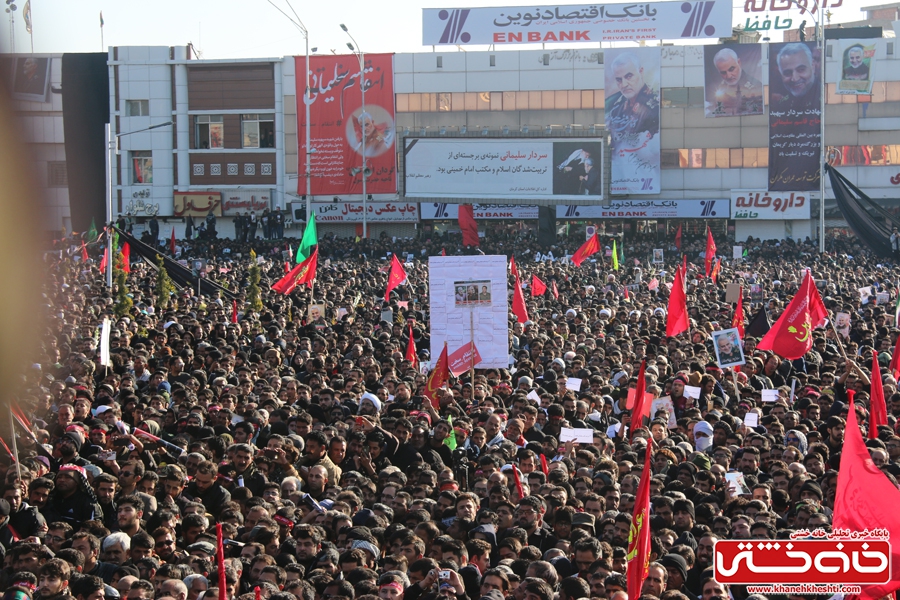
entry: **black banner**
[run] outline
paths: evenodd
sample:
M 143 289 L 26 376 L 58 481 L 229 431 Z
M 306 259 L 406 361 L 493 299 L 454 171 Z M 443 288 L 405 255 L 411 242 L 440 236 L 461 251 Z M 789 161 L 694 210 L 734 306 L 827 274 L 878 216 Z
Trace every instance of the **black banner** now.
M 817 191 L 820 185 L 821 119 L 821 90 L 819 53 L 813 42 L 793 42 L 770 45 L 769 58 L 770 103 L 769 116 L 769 191 Z

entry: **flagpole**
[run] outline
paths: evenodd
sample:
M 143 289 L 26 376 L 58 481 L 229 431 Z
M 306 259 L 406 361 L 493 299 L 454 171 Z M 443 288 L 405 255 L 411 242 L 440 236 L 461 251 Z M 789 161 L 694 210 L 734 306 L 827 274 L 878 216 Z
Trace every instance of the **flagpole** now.
M 739 404 L 741 401 L 739 386 L 734 369 L 734 368 L 731 369 L 732 378 L 734 385 L 735 391 L 737 398 Z
M 22 481 L 21 476 L 21 468 L 17 446 L 14 422 L 11 402 L 8 406 L 10 419 L 11 437 L 12 448 L 16 465 L 17 477 L 20 482 Z
M 471 357 L 469 373 L 470 375 L 470 382 L 473 386 L 474 390 L 474 375 L 475 360 L 474 347 L 475 349 L 474 340 L 474 308 L 470 312 L 470 347 Z

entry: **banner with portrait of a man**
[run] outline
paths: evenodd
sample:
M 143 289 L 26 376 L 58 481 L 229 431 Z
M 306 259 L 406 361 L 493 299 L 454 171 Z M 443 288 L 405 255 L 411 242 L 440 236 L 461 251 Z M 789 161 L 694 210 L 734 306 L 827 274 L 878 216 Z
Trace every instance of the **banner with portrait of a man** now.
M 871 94 L 874 78 L 874 72 L 876 56 L 876 45 L 873 40 L 842 40 L 841 77 L 836 88 L 837 94 L 860 95 L 866 95 Z
M 769 56 L 769 174 L 768 191 L 814 191 L 819 189 L 821 140 L 821 89 L 819 53 L 815 42 L 790 42 L 770 45 Z
M 610 135 L 611 166 L 610 194 L 660 194 L 660 47 L 647 47 L 643 48 L 613 48 L 605 50 L 605 122 Z
M 761 71 L 762 46 L 758 44 L 730 44 L 726 45 L 704 45 L 705 90 L 705 114 L 707 118 L 730 116 L 763 115 L 764 110 L 764 98 Z

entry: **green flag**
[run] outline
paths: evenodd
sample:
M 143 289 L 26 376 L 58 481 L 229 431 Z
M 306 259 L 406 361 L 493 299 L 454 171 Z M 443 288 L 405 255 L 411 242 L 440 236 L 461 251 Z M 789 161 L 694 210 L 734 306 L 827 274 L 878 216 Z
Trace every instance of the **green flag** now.
M 92 222 L 90 228 L 87 233 L 88 240 L 85 240 L 89 243 L 96 241 L 98 234 L 96 227 L 94 218 L 92 218 Z
M 296 262 L 299 264 L 308 258 L 312 253 L 312 248 L 317 245 L 317 236 L 315 220 L 315 214 L 311 212 L 302 237 L 296 256 Z
M 455 430 L 453 428 L 452 416 L 448 416 L 448 421 L 450 425 L 450 432 L 448 437 L 444 439 L 444 444 L 449 447 L 451 451 L 456 450 L 457 446 L 457 442 Z
M 619 271 L 619 264 L 617 248 L 616 240 L 613 240 L 612 255 L 612 265 L 614 270 Z
M 112 245 L 111 243 L 112 251 L 111 256 L 116 256 L 118 252 L 118 233 L 114 228 L 112 231 Z

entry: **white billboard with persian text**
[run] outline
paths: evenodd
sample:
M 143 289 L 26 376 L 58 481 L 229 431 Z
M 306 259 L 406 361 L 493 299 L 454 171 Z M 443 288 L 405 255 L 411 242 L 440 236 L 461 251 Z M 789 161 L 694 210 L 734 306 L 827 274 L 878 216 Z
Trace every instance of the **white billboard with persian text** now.
M 603 143 L 597 138 L 537 139 L 527 138 L 495 139 L 453 138 L 406 138 L 404 152 L 405 196 L 413 198 L 493 198 L 507 200 L 521 199 L 598 200 L 603 197 Z
M 799 220 L 810 219 L 811 212 L 809 194 L 805 192 L 774 192 L 746 190 L 732 192 L 731 203 L 731 218 L 737 220 Z
M 362 223 L 364 213 L 368 223 L 378 222 L 407 223 L 414 223 L 419 221 L 418 203 L 410 203 L 402 202 L 369 202 L 365 205 L 361 202 L 313 202 L 312 207 L 317 222 L 326 223 Z

